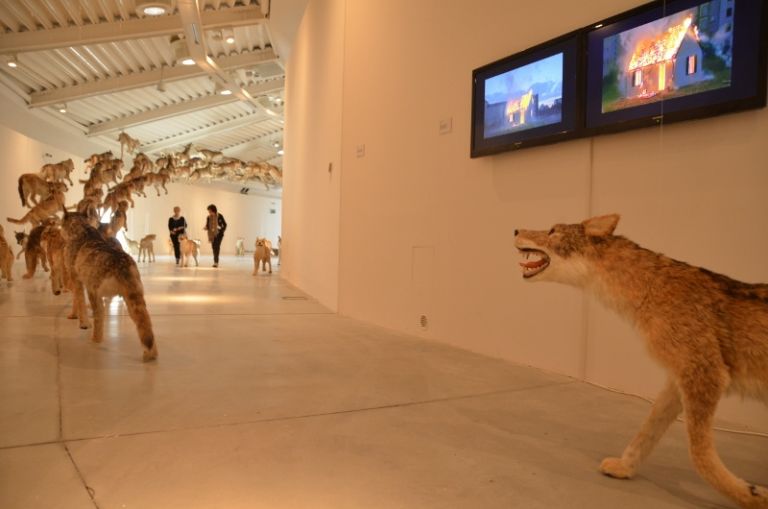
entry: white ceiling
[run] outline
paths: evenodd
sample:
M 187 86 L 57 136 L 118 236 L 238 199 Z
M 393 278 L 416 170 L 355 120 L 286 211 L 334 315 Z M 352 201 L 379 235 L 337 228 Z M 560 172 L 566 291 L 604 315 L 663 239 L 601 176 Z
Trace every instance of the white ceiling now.
M 155 17 L 145 16 L 137 6 L 138 0 L 1 0 L 0 5 L 0 84 L 21 99 L 30 111 L 45 111 L 78 130 L 82 137 L 113 147 L 121 130 L 142 142 L 140 150 L 154 155 L 179 150 L 190 142 L 196 147 L 222 151 L 228 156 L 282 166 L 278 150 L 282 147 L 285 76 L 283 61 L 272 44 L 275 33 L 286 56 L 308 0 L 272 0 L 272 6 L 262 6 L 258 0 L 171 0 L 171 13 Z M 180 46 L 190 52 L 197 65 L 185 66 L 177 62 L 170 38 L 184 36 Z M 216 93 L 215 86 L 232 88 L 235 93 L 227 96 Z M 230 44 L 223 39 L 231 32 L 235 41 Z M 6 64 L 12 60 L 19 64 L 14 69 Z M 277 21 L 270 10 L 281 15 Z M 58 111 L 65 105 L 66 113 Z

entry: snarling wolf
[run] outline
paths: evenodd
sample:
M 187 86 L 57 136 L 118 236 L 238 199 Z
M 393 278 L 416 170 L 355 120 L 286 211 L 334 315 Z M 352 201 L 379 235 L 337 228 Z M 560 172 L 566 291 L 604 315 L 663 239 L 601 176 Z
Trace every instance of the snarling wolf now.
M 65 266 L 73 296 L 73 310 L 69 318 L 79 318 L 81 328 L 88 328 L 90 325 L 85 307 L 85 291 L 91 304 L 94 320 L 92 339 L 96 343 L 103 341 L 104 315 L 103 297 L 119 295 L 123 298 L 131 318 L 135 323 L 139 337 L 144 349 L 143 357 L 146 362 L 157 357 L 157 349 L 150 318 L 144 298 L 143 287 L 137 267 L 132 257 L 124 252 L 113 243 L 106 240 L 89 224 L 86 216 L 75 213 L 66 213 L 62 225 L 62 233 L 66 242 L 65 249 Z
M 705 269 L 689 265 L 641 247 L 624 237 L 613 234 L 619 220 L 618 214 L 590 218 L 580 224 L 559 224 L 546 231 L 515 230 L 515 244 L 526 259 L 521 264 L 524 278 L 529 281 L 553 281 L 584 288 L 636 325 L 645 337 L 652 356 L 667 369 L 668 380 L 641 429 L 619 458 L 605 458 L 600 467 L 601 472 L 614 478 L 631 478 L 640 464 L 650 453 L 670 424 L 685 410 L 690 455 L 698 473 L 716 489 L 746 508 L 768 508 L 768 489 L 738 478 L 723 465 L 714 446 L 712 427 L 717 404 L 725 393 L 732 391 L 768 402 L 768 285 L 743 283 Z

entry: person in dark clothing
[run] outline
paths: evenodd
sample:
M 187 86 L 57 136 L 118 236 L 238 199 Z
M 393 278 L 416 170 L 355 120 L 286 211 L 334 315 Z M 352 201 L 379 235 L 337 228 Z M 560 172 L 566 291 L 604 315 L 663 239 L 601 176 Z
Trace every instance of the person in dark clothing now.
M 214 262 L 213 267 L 218 267 L 219 255 L 221 243 L 223 239 L 224 231 L 226 230 L 227 224 L 222 215 L 218 213 L 217 208 L 213 203 L 207 207 L 208 213 L 206 220 L 206 225 L 204 229 L 207 231 L 209 241 L 212 245 L 214 258 Z
M 173 244 L 175 257 L 177 266 L 180 262 L 180 249 L 179 236 L 185 234 L 186 234 L 187 223 L 184 217 L 180 215 L 180 207 L 177 206 L 173 208 L 174 215 L 168 219 L 168 228 L 170 233 L 170 237 Z

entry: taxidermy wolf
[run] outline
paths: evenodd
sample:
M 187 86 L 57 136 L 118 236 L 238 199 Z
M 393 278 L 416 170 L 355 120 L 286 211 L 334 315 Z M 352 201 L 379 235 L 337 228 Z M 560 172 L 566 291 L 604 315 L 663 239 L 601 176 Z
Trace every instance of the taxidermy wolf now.
M 131 318 L 135 323 L 139 337 L 144 349 L 143 357 L 145 361 L 155 359 L 158 354 L 150 317 L 144 299 L 143 287 L 136 264 L 131 256 L 123 251 L 113 243 L 104 239 L 98 231 L 89 224 L 86 216 L 75 213 L 66 213 L 62 225 L 62 234 L 66 242 L 65 249 L 65 267 L 73 297 L 73 312 L 69 315 L 71 319 L 79 318 L 81 328 L 86 328 L 90 326 L 85 306 L 85 292 L 87 292 L 94 318 L 92 341 L 99 342 L 103 341 L 104 314 L 103 297 L 119 295 L 123 298 Z
M 547 231 L 515 230 L 515 244 L 526 260 L 520 263 L 525 280 L 559 282 L 587 289 L 634 324 L 644 334 L 651 355 L 667 369 L 668 380 L 641 429 L 619 458 L 605 458 L 600 467 L 601 472 L 615 478 L 631 478 L 640 464 L 650 453 L 670 424 L 685 410 L 690 455 L 698 473 L 716 489 L 746 508 L 768 508 L 768 489 L 738 478 L 723 465 L 715 449 L 712 428 L 717 403 L 726 392 L 732 391 L 768 402 L 768 285 L 743 283 L 643 248 L 622 236 L 612 235 L 620 218 L 617 214 L 590 218 L 579 224 L 559 224 Z
M 0 279 L 4 278 L 8 281 L 12 281 L 12 266 L 14 259 L 12 251 L 4 236 L 4 231 L 2 226 L 0 224 Z

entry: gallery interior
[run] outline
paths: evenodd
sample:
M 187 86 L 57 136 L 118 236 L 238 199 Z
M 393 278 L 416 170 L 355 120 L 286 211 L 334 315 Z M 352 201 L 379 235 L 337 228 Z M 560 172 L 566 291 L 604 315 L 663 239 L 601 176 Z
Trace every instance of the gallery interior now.
M 434 0 L 5 0 L 0 3 L 0 265 L 12 267 L 0 280 L 0 508 L 567 508 L 768 508 L 768 285 L 768 215 L 767 2 L 760 0 L 645 0 L 441 2 Z M 176 254 L 168 228 L 176 206 L 187 223 Z

